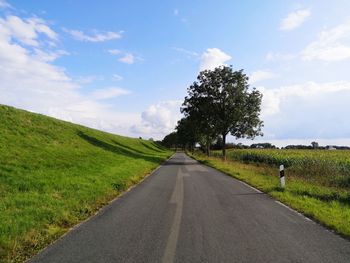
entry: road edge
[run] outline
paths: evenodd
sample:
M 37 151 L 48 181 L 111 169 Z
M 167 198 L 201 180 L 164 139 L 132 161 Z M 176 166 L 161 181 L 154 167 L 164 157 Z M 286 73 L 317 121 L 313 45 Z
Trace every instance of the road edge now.
M 138 186 L 154 174 L 168 161 L 177 153 L 175 151 L 171 156 L 166 159 L 161 163 L 154 169 L 148 173 L 143 176 L 141 180 L 132 185 L 127 189 L 121 192 L 116 196 L 112 199 L 107 202 L 102 206 L 95 211 L 94 214 L 83 220 L 71 227 L 63 234 L 58 238 L 54 240 L 29 258 L 24 261 L 25 263 L 29 263 L 46 250 L 49 249 L 66 236 L 72 232 L 76 230 L 84 224 L 93 219 L 101 214 L 103 214 L 112 204 L 116 202 L 125 195 L 132 190 Z
M 191 158 L 195 160 L 202 165 L 215 170 L 226 176 L 228 176 L 252 189 L 257 192 L 262 193 L 270 198 L 275 201 L 274 202 L 295 213 L 302 217 L 306 220 L 318 225 L 324 228 L 324 230 L 334 234 L 340 238 L 341 238 L 347 241 L 350 241 L 350 236 L 348 236 L 338 232 L 327 225 L 321 222 L 315 218 L 306 216 L 302 211 L 298 211 L 269 194 L 261 190 L 238 178 L 237 178 L 230 174 L 209 165 L 198 159 L 193 155 L 186 152 L 185 153 L 186 155 Z

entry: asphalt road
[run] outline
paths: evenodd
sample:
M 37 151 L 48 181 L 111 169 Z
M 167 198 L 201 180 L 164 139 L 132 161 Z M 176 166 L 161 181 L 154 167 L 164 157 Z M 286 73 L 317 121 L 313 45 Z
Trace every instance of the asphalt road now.
M 300 262 L 350 262 L 350 242 L 336 235 L 310 220 L 283 206 L 264 194 L 256 191 L 243 183 L 206 166 L 201 165 L 183 154 L 178 153 L 140 184 L 107 206 L 98 214 L 76 228 L 35 257 L 29 262 L 61 262 L 153 262 Z

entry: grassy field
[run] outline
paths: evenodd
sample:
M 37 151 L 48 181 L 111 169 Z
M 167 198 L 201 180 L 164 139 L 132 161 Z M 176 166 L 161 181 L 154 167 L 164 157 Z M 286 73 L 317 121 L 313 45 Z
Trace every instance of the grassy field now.
M 229 150 L 227 154 L 229 160 L 241 161 L 247 163 L 265 164 L 275 168 L 282 164 L 286 167 L 286 171 L 291 175 L 295 177 L 299 177 L 310 182 L 324 185 L 325 186 L 332 186 L 340 188 L 350 188 L 350 151 L 340 150 L 336 150 L 332 151 L 328 150 L 314 150 L 266 149 L 246 149 L 238 150 Z M 216 151 L 212 154 L 217 157 L 221 156 L 221 153 Z
M 293 163 L 291 162 L 286 172 L 286 188 L 282 190 L 279 186 L 278 168 L 276 167 L 279 161 L 270 163 L 263 160 L 274 159 L 273 155 L 269 156 L 269 152 L 277 155 L 278 150 L 239 150 L 230 151 L 228 160 L 225 162 L 218 156 L 209 158 L 202 154 L 196 153 L 194 157 L 206 164 L 224 172 L 231 176 L 246 182 L 251 185 L 270 195 L 293 208 L 309 217 L 330 228 L 342 235 L 350 239 L 350 190 L 348 184 L 339 184 L 338 179 L 333 184 L 331 179 L 320 180 L 321 174 L 317 174 L 317 178 L 313 178 L 307 174 L 307 171 L 312 170 L 312 166 L 306 169 L 305 174 L 301 174 L 299 169 L 297 173 L 293 173 Z M 332 160 L 337 155 L 341 156 L 342 160 L 347 160 L 346 152 L 341 152 L 337 153 L 329 151 L 319 152 L 309 152 L 311 154 L 305 158 L 317 158 L 318 155 L 327 160 Z M 281 158 L 297 159 L 308 153 L 304 151 L 291 151 L 290 157 L 287 150 L 281 152 Z M 259 162 L 256 160 L 246 159 L 244 151 L 246 151 L 246 156 L 262 156 Z M 326 157 L 329 153 L 329 158 Z
M 65 122 L 44 116 L 0 105 L 0 262 L 21 262 L 37 252 L 49 243 L 63 234 L 72 226 L 92 215 L 99 208 L 133 184 L 139 181 L 173 153 L 152 142 L 114 135 Z

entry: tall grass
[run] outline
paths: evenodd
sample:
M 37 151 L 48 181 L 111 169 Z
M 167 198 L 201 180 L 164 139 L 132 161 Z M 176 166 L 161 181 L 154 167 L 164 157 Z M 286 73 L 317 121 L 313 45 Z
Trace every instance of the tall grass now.
M 270 166 L 277 167 L 282 164 L 286 167 L 286 172 L 293 176 L 300 177 L 306 180 L 324 185 L 345 188 L 350 188 L 350 151 L 340 150 L 333 151 L 325 150 L 310 150 L 270 149 L 235 149 L 228 151 L 227 158 L 232 160 L 241 161 L 248 163 L 265 164 Z M 214 151 L 213 156 L 220 157 L 220 152 Z

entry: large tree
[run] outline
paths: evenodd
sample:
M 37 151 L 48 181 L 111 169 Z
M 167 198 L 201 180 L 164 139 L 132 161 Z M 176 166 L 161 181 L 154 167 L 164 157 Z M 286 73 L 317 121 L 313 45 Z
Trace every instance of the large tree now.
M 194 82 L 188 89 L 188 96 L 185 97 L 185 100 L 182 106 L 181 111 L 186 117 L 190 122 L 192 126 L 196 131 L 196 137 L 201 144 L 204 143 L 206 150 L 207 155 L 210 156 L 210 147 L 213 140 L 218 136 L 217 131 L 215 127 L 215 122 L 213 114 L 208 114 L 211 110 L 212 98 L 206 95 L 205 88 L 207 88 L 203 86 L 198 82 Z
M 222 135 L 223 145 L 222 151 L 224 159 L 226 156 L 226 137 L 229 133 L 237 138 L 253 138 L 261 134 L 262 121 L 259 118 L 261 107 L 262 94 L 254 88 L 249 87 L 247 75 L 243 73 L 243 70 L 233 71 L 232 67 L 222 66 L 211 70 L 207 70 L 200 72 L 196 82 L 188 88 L 188 95 L 183 103 L 182 112 L 196 120 L 208 137 L 214 138 L 218 135 Z
M 177 125 L 176 128 L 178 140 L 179 144 L 180 142 L 184 150 L 188 149 L 192 151 L 194 151 L 194 149 L 195 145 L 198 140 L 197 131 L 198 131 L 196 127 L 194 121 L 193 123 L 189 117 L 185 117 L 180 120 L 179 120 Z

